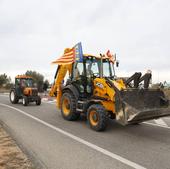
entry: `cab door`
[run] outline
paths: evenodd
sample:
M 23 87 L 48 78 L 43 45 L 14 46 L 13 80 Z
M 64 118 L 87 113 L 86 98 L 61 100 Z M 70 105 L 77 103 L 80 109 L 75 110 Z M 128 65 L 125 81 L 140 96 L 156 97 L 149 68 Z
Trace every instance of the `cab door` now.
M 78 89 L 79 93 L 83 94 L 87 91 L 85 89 L 86 87 L 86 72 L 84 68 L 84 63 L 82 62 L 76 62 L 78 63 L 74 63 L 73 66 L 72 82 L 77 89 Z
M 21 83 L 21 79 L 17 78 L 15 80 L 15 85 L 17 96 L 19 96 L 19 98 L 22 94 Z

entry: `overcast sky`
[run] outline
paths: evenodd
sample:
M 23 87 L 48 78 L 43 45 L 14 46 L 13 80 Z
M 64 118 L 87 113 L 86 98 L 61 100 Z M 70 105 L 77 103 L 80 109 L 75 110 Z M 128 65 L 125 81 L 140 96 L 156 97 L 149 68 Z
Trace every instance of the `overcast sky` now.
M 116 54 L 120 62 L 120 66 L 117 70 L 118 75 L 125 76 L 133 74 L 136 71 L 144 72 L 148 69 L 152 70 L 154 82 L 166 80 L 170 82 L 170 0 L 83 0 L 23 0 L 0 0 L 0 73 L 6 73 L 13 78 L 17 74 L 22 74 L 29 70 L 34 70 L 38 71 L 51 81 L 55 73 L 56 66 L 49 64 L 62 54 L 65 47 L 73 47 L 76 43 L 81 41 L 83 46 L 83 52 L 93 54 L 105 53 L 109 49 Z

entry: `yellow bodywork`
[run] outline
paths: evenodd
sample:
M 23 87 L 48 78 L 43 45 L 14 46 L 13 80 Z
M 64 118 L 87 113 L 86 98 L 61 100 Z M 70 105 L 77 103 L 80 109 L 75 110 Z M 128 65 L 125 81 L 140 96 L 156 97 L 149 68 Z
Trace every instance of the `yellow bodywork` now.
M 113 88 L 109 86 L 104 78 L 97 78 L 95 79 L 94 80 L 94 86 L 93 95 L 101 98 L 105 98 L 107 100 L 101 101 L 101 102 L 103 106 L 104 106 L 106 110 L 111 111 L 114 113 L 115 111 L 115 92 Z M 114 80 L 112 81 L 115 86 L 118 90 L 121 90 L 126 88 L 125 84 L 124 84 L 122 79 L 117 79 L 119 80 Z
M 59 109 L 61 105 L 62 87 L 64 78 L 65 77 L 67 72 L 69 72 L 69 74 L 71 73 L 72 65 L 73 64 L 69 64 L 65 65 L 60 65 L 59 68 L 57 76 L 53 85 L 51 88 L 50 92 L 49 93 L 50 96 L 52 97 L 56 97 L 56 105 Z
M 106 78 L 95 78 L 92 83 L 93 83 L 93 96 L 94 96 L 106 99 L 104 100 L 100 100 L 100 103 L 104 106 L 107 111 L 113 111 L 111 112 L 115 113 L 115 93 L 114 89 L 110 86 L 108 84 L 105 79 Z M 72 72 L 72 64 L 65 62 L 62 63 L 62 64 L 58 61 L 54 61 L 53 64 L 58 64 L 58 72 L 56 78 L 55 76 L 55 81 L 49 93 L 50 96 L 52 97 L 56 97 L 56 105 L 60 110 L 61 106 L 61 102 L 62 92 L 63 81 L 67 73 L 68 72 L 69 72 L 69 76 Z M 117 79 L 119 80 L 114 80 L 112 81 L 115 86 L 118 90 L 121 90 L 126 88 L 125 84 L 124 84 L 122 79 Z M 98 56 L 95 56 L 87 54 L 84 54 L 83 57 L 88 57 L 90 56 L 99 59 L 102 57 Z M 68 49 L 68 51 L 66 50 L 65 49 L 64 54 L 69 53 L 71 49 Z M 107 58 L 109 57 L 105 56 L 101 58 L 103 59 L 109 59 Z
M 115 113 L 115 92 L 113 88 L 109 86 L 104 78 L 95 78 L 93 82 L 94 89 L 93 90 L 93 96 L 94 96 L 106 99 L 104 101 L 100 101 L 107 111 L 113 111 L 111 112 Z M 66 65 L 60 65 L 57 76 L 55 80 L 54 85 L 52 86 L 50 91 L 49 94 L 52 97 L 56 97 L 56 106 L 59 108 L 61 108 L 61 101 L 62 91 L 63 81 L 66 74 L 68 71 L 71 75 L 72 65 L 70 64 Z M 121 90 L 126 88 L 125 84 L 124 84 L 122 79 L 117 79 L 119 80 L 114 80 L 112 81 L 115 86 L 118 90 Z

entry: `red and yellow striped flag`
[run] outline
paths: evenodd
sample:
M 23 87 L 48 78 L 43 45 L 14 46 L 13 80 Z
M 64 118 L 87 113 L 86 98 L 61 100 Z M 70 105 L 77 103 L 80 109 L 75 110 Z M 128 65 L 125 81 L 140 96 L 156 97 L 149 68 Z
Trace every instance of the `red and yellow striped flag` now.
M 82 49 L 81 42 L 80 42 L 73 47 L 74 48 L 67 48 L 64 50 L 64 54 L 59 58 L 55 61 L 53 62 L 52 63 L 52 64 L 56 64 L 61 65 L 71 64 L 76 61 L 77 62 L 82 62 L 83 58 L 83 54 Z
M 56 64 L 61 65 L 70 64 L 74 62 L 75 60 L 75 52 L 74 48 L 69 49 L 71 48 L 67 48 L 64 50 L 64 54 L 59 58 L 55 61 L 52 62 L 52 64 Z

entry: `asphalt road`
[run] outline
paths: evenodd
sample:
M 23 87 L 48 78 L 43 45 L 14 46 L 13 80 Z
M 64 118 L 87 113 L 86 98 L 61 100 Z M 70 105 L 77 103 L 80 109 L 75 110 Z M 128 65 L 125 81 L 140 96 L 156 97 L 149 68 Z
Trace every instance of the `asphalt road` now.
M 118 124 L 114 121 L 109 121 L 108 127 L 105 132 L 96 132 L 90 129 L 87 123 L 84 119 L 74 122 L 65 121 L 61 116 L 60 112 L 57 110 L 53 101 L 44 101 L 41 106 L 37 106 L 31 103 L 28 107 L 25 107 L 21 104 L 14 105 L 10 103 L 7 95 L 0 94 L 0 120 L 10 131 L 18 143 L 35 159 L 41 164 L 41 167 L 53 169 L 126 169 L 133 168 L 164 169 L 170 169 L 170 118 L 165 118 L 158 121 L 152 121 L 138 125 L 132 125 L 124 127 Z

